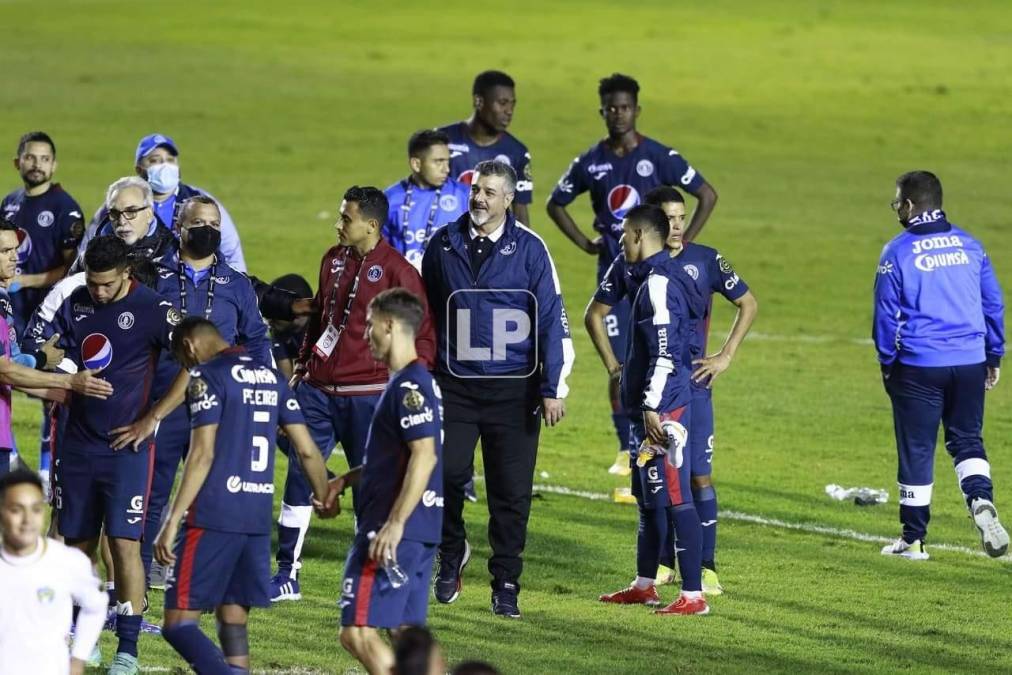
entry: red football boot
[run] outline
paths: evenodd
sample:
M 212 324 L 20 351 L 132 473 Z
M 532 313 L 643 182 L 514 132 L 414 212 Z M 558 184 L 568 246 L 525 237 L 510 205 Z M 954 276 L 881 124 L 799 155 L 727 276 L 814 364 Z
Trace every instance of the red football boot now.
M 609 594 L 602 595 L 598 598 L 601 602 L 619 604 L 642 604 L 650 606 L 659 606 L 661 602 L 656 590 L 655 586 L 652 585 L 644 589 L 640 589 L 633 585 L 622 590 Z
M 676 601 L 661 609 L 655 610 L 655 614 L 664 615 L 703 615 L 708 614 L 710 610 L 706 601 L 703 597 L 695 598 L 689 598 L 681 595 Z

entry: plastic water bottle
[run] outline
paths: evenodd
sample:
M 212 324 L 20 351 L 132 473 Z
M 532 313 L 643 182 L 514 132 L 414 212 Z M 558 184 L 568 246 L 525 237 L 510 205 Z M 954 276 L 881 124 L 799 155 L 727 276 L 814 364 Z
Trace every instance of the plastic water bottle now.
M 395 589 L 400 588 L 408 582 L 408 576 L 393 558 L 388 557 L 381 563 L 381 567 L 384 571 L 391 585 Z M 376 532 L 372 531 L 367 534 L 367 540 L 372 541 L 376 536 Z
M 884 503 L 888 500 L 888 493 L 884 490 L 879 490 L 867 487 L 857 488 L 853 496 L 855 504 L 859 506 L 869 506 Z

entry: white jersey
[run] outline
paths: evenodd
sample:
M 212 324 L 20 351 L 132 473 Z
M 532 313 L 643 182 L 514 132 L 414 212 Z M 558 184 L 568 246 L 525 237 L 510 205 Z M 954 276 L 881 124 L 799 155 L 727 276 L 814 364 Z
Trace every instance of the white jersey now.
M 69 673 L 71 653 L 68 649 L 68 637 L 72 621 L 72 608 L 75 604 L 81 607 L 76 628 L 72 655 L 87 661 L 104 625 L 108 595 L 102 590 L 88 558 L 81 552 L 52 539 L 41 538 L 37 551 L 27 556 L 14 556 L 0 548 L 0 673 L 17 673 L 60 674 Z

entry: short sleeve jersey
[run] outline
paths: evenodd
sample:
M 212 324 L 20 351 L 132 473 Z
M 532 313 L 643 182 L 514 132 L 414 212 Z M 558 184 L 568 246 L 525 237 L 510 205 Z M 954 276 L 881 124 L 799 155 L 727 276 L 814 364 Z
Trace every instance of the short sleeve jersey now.
M 187 522 L 192 525 L 213 530 L 252 534 L 271 534 L 274 485 L 274 445 L 278 426 L 305 423 L 300 407 L 293 393 L 278 373 L 247 354 L 240 346 L 225 350 L 213 359 L 191 370 L 191 380 L 186 394 L 192 429 L 217 423 L 213 463 L 206 479 L 188 512 Z
M 695 195 L 704 182 L 704 178 L 677 151 L 646 137 L 641 137 L 638 145 L 629 153 L 621 157 L 615 154 L 604 140 L 599 142 L 573 161 L 552 192 L 551 202 L 563 206 L 570 204 L 582 193 L 590 192 L 592 207 L 595 215 L 594 228 L 603 235 L 602 261 L 611 261 L 620 251 L 619 240 L 622 234 L 621 222 L 630 209 L 641 203 L 647 192 L 660 185 L 672 185 Z
M 359 512 L 359 532 L 378 531 L 389 517 L 392 507 L 402 488 L 410 455 L 409 442 L 429 437 L 434 439 L 437 462 L 421 499 L 405 525 L 403 539 L 428 543 L 440 542 L 444 502 L 442 454 L 442 403 L 439 388 L 432 376 L 418 360 L 398 372 L 393 376 L 377 404 L 368 434 L 363 463 L 363 473 L 358 493 L 361 504 Z
M 441 128 L 450 138 L 450 176 L 460 183 L 469 186 L 473 177 L 474 168 L 478 163 L 488 160 L 501 160 L 511 165 L 517 175 L 516 202 L 522 204 L 531 204 L 533 196 L 533 180 L 531 166 L 531 156 L 526 146 L 509 132 L 503 132 L 495 142 L 486 146 L 477 145 L 467 132 L 467 123 L 462 121 Z
M 180 320 L 178 312 L 152 290 L 131 280 L 131 288 L 122 299 L 102 305 L 94 301 L 86 287 L 78 288 L 63 302 L 52 322 L 55 330 L 60 336 L 59 345 L 80 370 L 95 369 L 113 386 L 114 392 L 107 400 L 76 395 L 71 397 L 65 442 L 59 444 L 60 451 L 83 450 L 90 453 L 111 454 L 109 431 L 131 423 L 147 408 L 156 359 L 161 351 L 170 349 L 171 333 Z

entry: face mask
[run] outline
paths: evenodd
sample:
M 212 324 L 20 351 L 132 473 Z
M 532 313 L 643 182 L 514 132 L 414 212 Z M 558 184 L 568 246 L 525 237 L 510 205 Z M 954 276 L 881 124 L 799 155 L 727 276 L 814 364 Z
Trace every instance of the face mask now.
M 220 231 L 208 226 L 192 228 L 187 230 L 187 237 L 186 248 L 193 255 L 198 258 L 205 258 L 213 254 L 218 250 L 221 240 L 221 235 Z
M 160 194 L 168 194 L 174 192 L 180 181 L 180 169 L 178 164 L 163 162 L 163 163 L 150 166 L 146 169 L 147 179 L 153 191 Z

